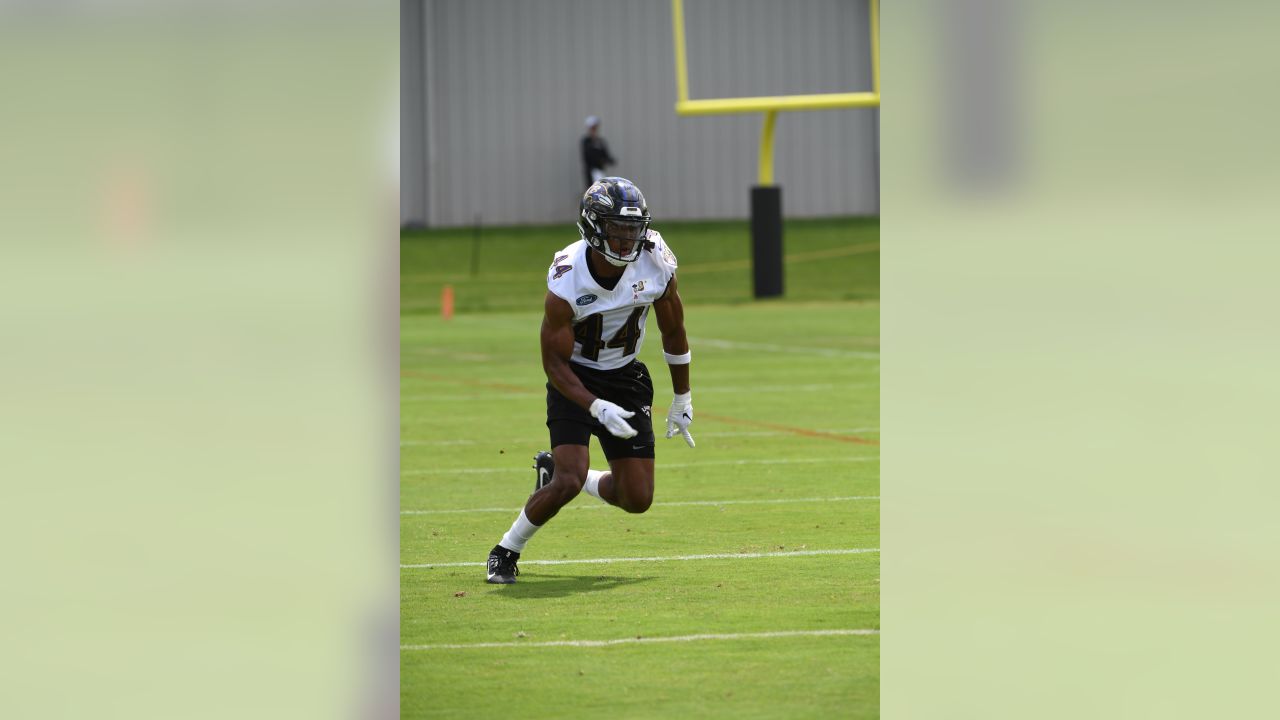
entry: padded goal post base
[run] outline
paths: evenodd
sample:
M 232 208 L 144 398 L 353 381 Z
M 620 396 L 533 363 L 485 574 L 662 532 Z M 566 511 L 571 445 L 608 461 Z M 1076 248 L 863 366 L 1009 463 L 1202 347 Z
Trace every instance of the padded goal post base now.
M 781 188 L 777 186 L 753 186 L 751 190 L 751 224 L 753 281 L 754 295 L 757 299 L 783 296 L 783 265 Z

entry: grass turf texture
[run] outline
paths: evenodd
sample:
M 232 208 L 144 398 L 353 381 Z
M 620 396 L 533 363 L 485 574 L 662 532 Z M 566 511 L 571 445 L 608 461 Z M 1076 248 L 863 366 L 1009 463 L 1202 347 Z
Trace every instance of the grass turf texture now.
M 579 238 L 573 224 L 549 226 L 481 228 L 477 244 L 475 229 L 452 229 L 405 233 L 401 247 L 402 313 L 439 314 L 441 289 L 446 283 L 455 287 L 458 312 L 539 309 L 546 289 L 545 276 L 555 252 Z M 788 221 L 784 224 L 785 284 L 787 300 L 879 300 L 879 221 L 877 217 Z M 749 224 L 743 220 L 702 223 L 654 223 L 678 256 L 681 293 L 686 303 L 744 303 L 752 300 Z M 478 273 L 472 276 L 473 254 Z
M 487 585 L 482 564 L 533 488 L 532 455 L 546 446 L 545 397 L 537 340 L 545 266 L 573 229 L 486 230 L 480 276 L 469 278 L 469 231 L 407 235 L 402 245 L 401 561 L 404 565 L 467 562 L 473 566 L 401 569 L 401 641 L 404 646 L 493 642 L 521 643 L 804 630 L 879 629 L 879 554 L 864 554 L 548 565 L 530 564 L 537 560 L 780 552 L 879 547 L 879 501 L 879 496 L 878 397 L 878 226 L 873 220 L 791 222 L 786 231 L 788 296 L 805 300 L 747 304 L 751 285 L 745 224 L 715 223 L 660 227 L 679 255 L 687 326 L 694 352 L 695 450 L 658 436 L 655 505 L 644 515 L 629 515 L 582 494 L 528 544 L 516 586 Z M 717 640 L 587 647 L 401 649 L 402 717 L 735 717 L 874 717 L 878 715 L 878 635 Z M 653 320 L 641 356 L 655 379 L 655 427 L 660 427 L 671 390 Z M 444 277 L 458 289 L 459 309 L 490 310 L 442 320 L 434 306 Z M 604 467 L 603 456 L 592 442 L 593 467 Z M 483 288 L 488 296 L 469 304 L 467 296 Z M 668 503 L 734 501 L 706 506 Z

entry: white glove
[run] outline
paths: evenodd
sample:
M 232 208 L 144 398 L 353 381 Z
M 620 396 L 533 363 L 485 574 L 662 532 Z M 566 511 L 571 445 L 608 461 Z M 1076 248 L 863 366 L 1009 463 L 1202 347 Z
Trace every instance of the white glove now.
M 603 399 L 597 398 L 590 406 L 589 411 L 592 416 L 602 423 L 612 435 L 624 439 L 631 438 L 637 435 L 637 431 L 626 422 L 626 418 L 632 418 L 635 413 Z
M 695 447 L 695 443 L 688 429 L 693 419 L 693 411 L 691 399 L 691 392 L 675 395 L 667 417 L 667 425 L 666 438 L 670 439 L 678 433 L 682 435 L 689 447 Z

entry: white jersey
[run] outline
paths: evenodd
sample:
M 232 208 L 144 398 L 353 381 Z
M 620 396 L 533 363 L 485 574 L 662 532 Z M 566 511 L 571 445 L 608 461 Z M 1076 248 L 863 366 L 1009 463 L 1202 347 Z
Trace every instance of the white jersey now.
M 648 230 L 648 241 L 653 248 L 641 250 L 638 259 L 627 265 L 613 290 L 607 290 L 596 282 L 587 265 L 587 253 L 592 251 L 586 240 L 579 240 L 556 254 L 547 274 L 548 290 L 568 302 L 572 309 L 575 340 L 571 362 L 598 369 L 617 369 L 632 361 L 642 346 L 649 307 L 664 294 L 677 268 L 677 260 L 657 231 Z

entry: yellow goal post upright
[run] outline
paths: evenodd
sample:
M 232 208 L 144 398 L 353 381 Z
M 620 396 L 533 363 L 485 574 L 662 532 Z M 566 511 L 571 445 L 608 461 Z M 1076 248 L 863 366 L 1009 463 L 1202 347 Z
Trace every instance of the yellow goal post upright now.
M 673 29 L 677 96 L 675 110 L 678 115 L 702 115 L 763 112 L 764 116 L 759 152 L 759 175 L 751 195 L 751 229 L 753 248 L 753 285 L 755 298 L 774 297 L 783 295 L 783 274 L 781 190 L 774 182 L 773 162 L 774 132 L 777 112 L 880 107 L 878 0 L 868 0 L 872 87 L 872 91 L 801 95 L 703 99 L 689 99 L 683 0 L 672 0 Z

